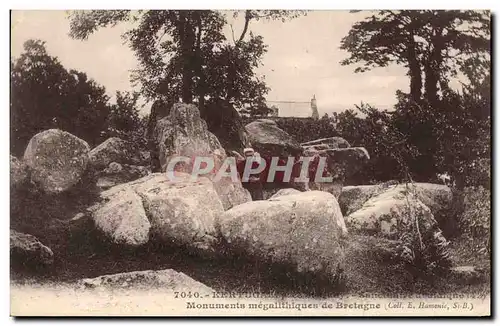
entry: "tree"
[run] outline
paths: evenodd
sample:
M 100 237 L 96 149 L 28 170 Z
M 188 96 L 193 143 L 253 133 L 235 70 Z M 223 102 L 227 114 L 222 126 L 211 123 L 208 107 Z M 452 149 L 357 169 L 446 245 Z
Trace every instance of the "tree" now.
M 448 84 L 449 78 L 457 76 L 459 71 L 470 77 L 466 72 L 470 60 L 481 60 L 489 56 L 490 48 L 490 16 L 488 11 L 430 10 L 384 10 L 374 12 L 371 16 L 362 21 L 355 23 L 347 36 L 342 39 L 340 48 L 349 51 L 350 57 L 342 61 L 343 65 L 362 63 L 355 71 L 362 72 L 377 67 L 385 67 L 391 63 L 402 64 L 407 68 L 410 79 L 410 92 L 412 100 L 419 102 L 422 98 L 422 87 L 425 92 L 423 96 L 433 107 L 438 105 L 439 93 L 449 89 Z M 484 67 L 476 64 L 476 75 L 485 72 Z
M 58 128 L 70 132 L 94 145 L 102 141 L 105 134 L 108 111 L 108 98 L 103 87 L 87 77 L 85 73 L 74 70 L 66 70 L 56 57 L 52 57 L 47 53 L 44 42 L 39 40 L 28 40 L 24 45 L 24 51 L 17 59 L 11 59 L 11 100 L 10 104 L 11 116 L 11 152 L 17 155 L 22 155 L 27 144 L 31 137 L 42 130 L 53 128 Z
M 223 28 L 228 24 L 226 17 L 223 12 L 210 10 L 148 10 L 144 11 L 108 10 L 74 11 L 70 17 L 70 35 L 77 39 L 85 39 L 100 27 L 111 26 L 123 21 L 136 21 L 136 26 L 128 31 L 124 36 L 139 60 L 139 68 L 135 71 L 133 80 L 141 85 L 141 92 L 150 101 L 161 97 L 175 102 L 180 99 L 187 104 L 196 101 L 202 112 L 208 99 L 212 102 L 223 101 L 240 107 L 262 103 L 268 90 L 260 76 L 256 75 L 254 71 L 261 63 L 262 56 L 267 51 L 261 36 L 253 35 L 249 30 L 250 21 L 260 19 L 275 19 L 296 16 L 294 12 L 274 10 L 259 11 L 251 10 L 245 11 L 245 24 L 240 36 L 231 43 L 224 34 Z

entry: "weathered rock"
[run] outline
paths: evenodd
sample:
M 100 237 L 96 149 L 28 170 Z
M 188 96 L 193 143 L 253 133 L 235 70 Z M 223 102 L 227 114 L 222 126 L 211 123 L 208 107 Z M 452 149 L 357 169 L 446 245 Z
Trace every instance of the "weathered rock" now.
M 342 190 L 342 187 L 346 179 L 360 169 L 369 159 L 369 155 L 365 148 L 359 147 L 354 147 L 352 148 L 341 148 L 318 150 L 311 148 L 305 149 L 305 154 L 314 158 L 314 163 L 311 163 L 310 168 L 310 179 L 309 186 L 311 190 L 317 190 L 329 192 L 333 194 L 338 199 Z M 324 159 L 326 164 L 323 176 L 331 178 L 332 182 L 321 182 L 315 179 L 316 177 L 316 172 L 319 167 L 318 163 L 320 159 Z
M 369 185 L 349 186 L 343 187 L 338 201 L 344 215 L 346 216 L 358 210 L 371 198 L 387 190 L 387 189 L 397 187 L 396 191 L 403 191 L 407 188 L 405 184 L 398 184 L 396 181 L 391 183 L 384 183 L 376 185 Z M 411 190 L 416 191 L 416 196 L 424 204 L 429 207 L 435 217 L 443 215 L 449 209 L 452 202 L 452 194 L 450 188 L 444 185 L 425 183 L 416 183 L 412 184 L 408 184 L 408 186 Z
M 215 239 L 215 218 L 223 213 L 223 207 L 211 181 L 206 178 L 201 177 L 195 182 L 191 181 L 189 175 L 179 173 L 175 180 L 169 180 L 166 174 L 156 173 L 131 183 L 132 188 L 142 197 L 144 207 L 151 222 L 151 230 L 153 235 L 162 242 L 199 249 L 206 249 L 210 250 Z
M 278 197 L 290 195 L 300 193 L 300 191 L 292 188 L 285 188 L 279 190 L 273 195 L 269 198 L 276 198 Z
M 207 286 L 191 278 L 183 273 L 170 269 L 153 271 L 155 270 L 138 271 L 106 275 L 93 278 L 82 279 L 77 283 L 83 288 L 98 289 L 102 288 L 115 290 L 132 288 L 134 290 L 142 289 L 146 290 L 159 289 L 170 292 L 174 291 L 185 292 L 196 292 L 204 295 L 213 293 L 213 290 Z
M 103 203 L 100 203 L 90 209 L 96 228 L 104 233 L 111 242 L 118 244 L 130 246 L 139 246 L 148 242 L 151 226 L 143 206 L 141 197 L 131 188 L 126 186 L 118 186 L 102 193 Z
M 200 112 L 202 118 L 207 122 L 208 130 L 216 136 L 227 153 L 231 153 L 231 151 L 236 151 L 239 153 L 243 153 L 244 148 L 248 147 L 248 135 L 241 117 L 237 110 L 233 106 L 221 101 L 213 103 L 205 103 L 203 112 Z
M 342 244 L 347 232 L 339 206 L 333 195 L 325 192 L 313 191 L 304 192 L 270 199 L 266 201 L 250 202 L 234 207 L 222 214 L 218 220 L 218 229 L 222 238 L 226 241 L 231 250 L 261 260 L 295 267 L 298 272 L 322 273 L 333 278 L 337 277 L 343 262 L 344 254 Z
M 97 186 L 101 189 L 108 189 L 116 185 L 132 181 L 138 179 L 147 175 L 151 173 L 150 168 L 145 166 L 139 166 L 124 164 L 120 164 L 113 161 L 105 170 L 101 171 L 98 175 Z
M 144 163 L 141 152 L 133 148 L 135 147 L 129 142 L 116 137 L 111 137 L 90 151 L 89 156 L 90 160 L 90 164 L 98 170 L 107 168 L 111 162 L 115 162 L 121 164 L 130 164 L 134 165 Z
M 32 137 L 24 153 L 24 160 L 31 172 L 31 181 L 38 185 L 47 193 L 59 193 L 69 189 L 80 181 L 86 170 L 89 159 L 89 147 L 86 142 L 71 134 L 57 129 L 51 129 L 39 133 Z
M 365 234 L 373 234 L 401 241 L 402 249 L 400 256 L 402 260 L 409 262 L 427 270 L 442 269 L 448 269 L 451 263 L 448 247 L 449 243 L 444 236 L 430 209 L 415 196 L 415 191 L 409 187 L 404 189 L 398 186 L 394 186 L 368 200 L 360 209 L 346 217 L 346 225 L 350 228 Z
M 404 232 L 406 227 L 412 226 L 412 220 L 416 215 L 419 224 L 423 230 L 430 229 L 437 225 L 430 209 L 414 196 L 410 188 L 406 189 L 401 187 L 391 187 L 380 194 L 369 199 L 362 207 L 346 217 L 346 225 L 349 227 L 371 233 L 379 233 L 385 236 L 394 237 Z
M 346 216 L 362 208 L 363 204 L 375 195 L 383 191 L 382 187 L 378 185 L 360 185 L 358 186 L 347 186 L 343 187 L 340 195 L 338 201 L 343 214 Z
M 191 164 L 181 163 L 176 164 L 175 171 L 190 173 L 193 169 L 192 164 L 195 157 L 205 157 L 212 158 L 214 162 L 214 170 L 208 174 L 202 175 L 213 180 L 217 172 L 226 158 L 227 157 L 224 149 L 214 135 L 208 131 L 206 122 L 201 118 L 198 110 L 194 105 L 190 105 L 178 103 L 174 105 L 169 114 L 158 122 L 155 131 L 155 138 L 159 148 L 159 160 L 162 172 L 166 171 L 169 162 L 175 157 L 182 156 L 187 157 L 192 159 Z M 251 200 L 250 194 L 244 189 L 239 181 L 233 182 L 230 177 L 224 177 L 214 183 L 214 187 L 222 202 L 225 209 L 229 208 L 247 201 Z
M 284 158 L 291 156 L 297 156 L 302 154 L 303 150 L 299 143 L 290 135 L 278 127 L 276 123 L 272 120 L 266 119 L 259 119 L 246 125 L 245 127 L 249 135 L 249 140 L 252 147 L 263 157 L 272 157 L 276 156 Z
M 22 161 L 11 155 L 10 156 L 10 183 L 11 187 L 16 188 L 23 185 L 27 182 L 29 176 L 29 172 L 27 167 L 25 163 Z
M 54 260 L 54 255 L 51 249 L 40 242 L 35 236 L 28 234 L 18 232 L 14 230 L 10 230 L 10 250 L 11 258 L 20 263 L 30 263 L 48 265 L 52 264 Z
M 445 219 L 449 215 L 448 213 L 452 205 L 453 195 L 451 190 L 448 186 L 444 185 L 428 183 L 414 183 L 414 189 L 415 187 L 417 198 L 428 207 L 429 207 L 431 211 L 440 224 L 448 222 L 446 220 L 440 221 L 440 219 Z M 405 187 L 405 185 L 401 185 L 398 187 Z
M 302 143 L 301 146 L 305 148 L 309 148 L 310 147 L 316 149 L 328 149 L 347 148 L 351 147 L 348 141 L 341 137 L 330 137 L 328 138 L 324 138 Z

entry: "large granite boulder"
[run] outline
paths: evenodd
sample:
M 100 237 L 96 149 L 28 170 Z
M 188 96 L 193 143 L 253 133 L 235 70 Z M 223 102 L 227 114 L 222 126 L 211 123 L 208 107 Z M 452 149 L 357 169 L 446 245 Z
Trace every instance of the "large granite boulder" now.
M 203 250 L 212 251 L 215 238 L 215 218 L 223 213 L 223 207 L 211 181 L 201 176 L 197 181 L 191 181 L 190 175 L 183 173 L 176 173 L 175 179 L 170 179 L 166 173 L 154 173 L 140 179 L 124 184 L 115 186 L 101 193 L 102 201 L 90 209 L 97 228 L 104 232 L 112 242 L 119 244 L 133 245 L 138 246 L 151 240 L 176 247 L 187 247 L 196 251 Z
M 134 145 L 129 142 L 116 137 L 111 137 L 90 151 L 89 156 L 91 165 L 97 170 L 106 169 L 110 163 L 115 162 L 121 164 L 126 164 L 139 165 L 145 163 L 140 151 L 134 148 Z
M 341 212 L 337 202 L 333 195 L 325 192 L 313 191 L 306 192 L 276 197 L 266 201 L 250 202 L 236 206 L 220 215 L 217 223 L 221 238 L 226 242 L 230 251 L 263 261 L 291 266 L 299 273 L 319 273 L 333 279 L 339 276 L 344 260 L 343 241 L 347 232 Z
M 179 246 L 187 246 L 195 249 L 208 250 L 212 249 L 215 233 L 215 218 L 223 213 L 223 206 L 214 188 L 213 184 L 209 179 L 201 177 L 195 182 L 191 181 L 188 174 L 178 174 L 175 180 L 171 180 L 164 174 L 156 173 L 131 183 L 134 190 L 142 199 L 147 214 L 151 223 L 151 230 L 154 237 L 162 242 Z
M 278 157 L 285 158 L 291 156 L 299 156 L 302 154 L 303 150 L 299 143 L 290 135 L 278 127 L 275 121 L 268 119 L 259 119 L 246 125 L 245 127 L 248 133 L 251 146 L 263 157 Z
M 129 272 L 98 276 L 100 277 L 82 279 L 78 283 L 82 288 L 91 289 L 124 290 L 122 289 L 145 290 L 159 290 L 171 292 L 196 292 L 205 295 L 211 295 L 213 291 L 211 288 L 191 278 L 185 274 L 171 269 L 163 270 L 150 270 Z
M 408 260 L 414 261 L 415 257 L 420 257 L 427 264 L 438 266 L 448 266 L 449 260 L 448 243 L 444 237 L 430 209 L 418 199 L 414 189 L 406 187 L 393 186 L 365 202 L 362 207 L 349 215 L 345 218 L 346 224 L 350 229 L 361 233 L 374 235 L 396 240 L 400 240 L 405 248 L 404 254 Z
M 49 265 L 53 263 L 54 259 L 54 255 L 51 249 L 40 242 L 35 236 L 15 231 L 16 230 L 10 230 L 10 251 L 11 257 L 14 261 L 22 264 Z
M 191 162 L 188 163 L 180 162 L 175 165 L 175 171 L 182 172 L 191 173 L 193 169 L 193 164 L 196 157 L 205 157 L 213 159 L 214 163 L 214 169 L 209 173 L 202 175 L 214 181 L 217 172 L 227 157 L 224 149 L 217 138 L 212 133 L 208 131 L 206 122 L 202 119 L 196 106 L 179 103 L 176 103 L 172 108 L 167 116 L 158 121 L 154 134 L 155 141 L 158 147 L 159 161 L 162 173 L 166 171 L 169 162 L 174 158 L 181 156 L 191 158 Z M 214 187 L 222 202 L 224 209 L 228 209 L 234 206 L 251 200 L 250 194 L 242 186 L 240 181 L 234 181 L 229 177 L 222 177 L 221 179 L 214 182 Z
M 30 169 L 31 177 L 31 181 L 36 184 L 47 193 L 60 193 L 69 189 L 80 181 L 86 171 L 89 160 L 89 145 L 83 140 L 67 132 L 56 129 L 51 129 L 39 133 L 32 137 L 26 148 L 24 155 L 24 161 Z
M 25 184 L 28 180 L 29 176 L 29 172 L 26 164 L 22 161 L 11 155 L 10 156 L 10 185 L 12 188 L 16 188 L 21 186 Z
M 118 186 L 102 193 L 101 194 L 103 201 L 95 206 L 90 208 L 95 226 L 99 230 L 113 243 L 133 247 L 143 245 L 149 241 L 149 234 L 151 226 L 143 206 L 141 197 L 130 187 L 124 186 Z
M 349 186 L 343 187 L 339 200 L 339 204 L 345 217 L 358 210 L 371 198 L 376 196 L 389 189 L 393 189 L 398 192 L 405 191 L 407 186 L 412 190 L 418 199 L 429 208 L 436 218 L 441 217 L 447 213 L 450 209 L 452 204 L 452 193 L 450 188 L 444 185 L 428 183 L 399 184 L 396 182 L 389 182 L 376 185 L 369 185 Z

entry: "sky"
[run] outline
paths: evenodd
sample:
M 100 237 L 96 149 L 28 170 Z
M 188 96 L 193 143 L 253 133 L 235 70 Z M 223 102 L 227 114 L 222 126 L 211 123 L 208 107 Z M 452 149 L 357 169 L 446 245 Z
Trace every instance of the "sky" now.
M 257 73 L 265 76 L 266 83 L 271 89 L 266 99 L 270 101 L 309 101 L 315 95 L 320 116 L 325 113 L 340 112 L 362 102 L 368 103 L 382 109 L 389 109 L 396 101 L 395 92 L 399 89 L 408 92 L 409 82 L 404 67 L 395 65 L 362 73 L 354 73 L 355 66 L 341 66 L 340 61 L 348 57 L 348 53 L 340 49 L 340 41 L 348 32 L 353 23 L 367 16 L 366 12 L 352 14 L 346 11 L 323 11 L 309 11 L 307 15 L 286 22 L 261 20 L 251 22 L 250 29 L 253 33 L 262 35 L 269 51 L 264 55 L 262 67 L 258 68 Z M 22 52 L 24 42 L 29 39 L 40 39 L 46 42 L 47 51 L 50 55 L 57 56 L 66 69 L 76 69 L 86 72 L 88 76 L 106 87 L 108 95 L 112 96 L 118 90 L 132 90 L 130 79 L 130 70 L 136 68 L 137 61 L 133 53 L 120 36 L 131 27 L 128 22 L 112 27 L 101 29 L 84 41 L 71 39 L 68 35 L 69 29 L 69 22 L 66 11 L 13 11 L 11 19 L 11 56 L 15 58 Z M 243 25 L 243 16 L 235 20 L 229 19 L 235 34 L 240 35 Z M 298 110 L 293 110 L 293 116 L 310 116 L 310 110 L 307 105 Z M 229 25 L 226 34 L 231 38 Z M 280 111 L 280 116 L 288 113 Z

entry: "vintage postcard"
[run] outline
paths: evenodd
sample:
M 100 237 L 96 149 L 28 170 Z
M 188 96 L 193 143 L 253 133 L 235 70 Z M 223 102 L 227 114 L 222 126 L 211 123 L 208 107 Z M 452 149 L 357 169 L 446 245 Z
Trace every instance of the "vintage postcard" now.
M 491 316 L 491 12 L 470 10 L 376 10 L 372 11 L 250 10 L 93 10 L 11 11 L 10 110 L 10 256 L 11 316 Z

